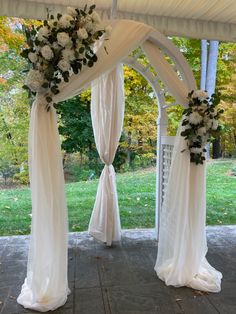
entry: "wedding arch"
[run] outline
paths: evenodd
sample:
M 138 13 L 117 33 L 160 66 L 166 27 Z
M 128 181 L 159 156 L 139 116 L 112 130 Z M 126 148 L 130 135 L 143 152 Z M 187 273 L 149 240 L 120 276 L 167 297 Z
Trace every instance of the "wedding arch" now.
M 124 93 L 122 67 L 120 63 L 125 62 L 131 65 L 145 76 L 153 87 L 160 104 L 159 115 L 159 137 L 165 127 L 165 95 L 158 82 L 162 82 L 178 103 L 186 107 L 188 91 L 196 90 L 196 83 L 191 70 L 182 54 L 166 37 L 151 27 L 144 24 L 128 20 L 115 20 L 106 22 L 113 27 L 109 40 L 98 48 L 97 54 L 98 60 L 92 68 L 84 68 L 79 75 L 72 75 L 69 83 L 60 83 L 60 93 L 53 97 L 54 102 L 62 101 L 78 94 L 91 83 L 92 87 L 92 97 L 91 112 L 96 145 L 104 166 L 100 179 L 95 203 L 89 227 L 90 234 L 109 245 L 114 241 L 120 240 L 120 222 L 114 169 L 112 165 L 122 128 L 124 109 Z M 52 108 L 48 113 L 45 109 L 43 95 L 38 94 L 32 107 L 29 136 L 30 173 L 32 197 L 32 227 L 27 272 L 28 273 L 17 301 L 25 307 L 44 312 L 55 309 L 65 303 L 69 292 L 67 276 L 67 213 L 59 136 L 57 126 L 56 110 Z M 181 126 L 176 137 L 168 183 L 166 187 L 164 201 L 159 203 L 162 207 L 157 261 L 155 267 L 157 274 L 167 285 L 186 286 L 201 290 L 215 292 L 220 291 L 221 274 L 209 265 L 205 257 L 207 250 L 205 230 L 205 166 L 190 163 L 189 153 L 186 149 L 186 142 L 180 134 Z M 149 73 L 138 63 L 137 59 L 126 57 L 140 45 L 156 74 Z M 175 67 L 166 60 L 165 54 L 173 61 Z

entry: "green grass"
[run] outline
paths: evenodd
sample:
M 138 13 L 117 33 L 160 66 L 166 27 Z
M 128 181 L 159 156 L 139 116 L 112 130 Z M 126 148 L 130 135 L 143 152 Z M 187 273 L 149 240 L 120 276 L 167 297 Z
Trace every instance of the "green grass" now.
M 155 190 L 155 169 L 147 171 L 139 171 L 131 173 L 117 174 L 117 182 L 122 228 L 145 228 L 154 226 Z M 220 161 L 208 164 L 207 187 L 207 224 L 236 224 L 236 177 L 229 176 L 230 171 L 235 163 L 231 161 Z M 31 212 L 30 190 L 26 189 L 0 190 L 0 235 L 22 234 L 26 234 L 30 232 Z M 91 181 L 66 184 L 66 191 L 69 215 L 69 219 L 70 231 L 78 231 L 87 230 L 88 225 L 96 194 L 98 181 Z
M 236 224 L 236 176 L 232 176 L 230 175 L 232 168 L 236 165 L 236 161 L 232 162 L 227 161 L 218 161 L 220 162 L 209 163 L 207 169 L 207 224 L 215 225 L 218 224 Z

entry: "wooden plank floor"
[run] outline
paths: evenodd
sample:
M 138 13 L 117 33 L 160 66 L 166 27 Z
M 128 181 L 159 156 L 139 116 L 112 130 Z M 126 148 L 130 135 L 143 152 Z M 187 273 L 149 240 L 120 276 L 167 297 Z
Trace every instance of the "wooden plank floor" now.
M 71 293 L 66 304 L 52 313 L 79 314 L 152 314 L 156 313 L 165 314 L 236 314 L 236 226 L 227 226 L 223 227 L 207 227 L 209 252 L 207 257 L 210 263 L 223 273 L 222 292 L 215 294 L 207 294 L 187 288 L 181 288 L 167 287 L 162 281 L 158 279 L 153 269 L 156 257 L 157 246 L 153 230 L 132 230 L 123 232 L 122 242 L 111 248 L 107 248 L 102 244 L 94 240 L 85 233 L 78 233 L 70 234 L 69 249 L 69 267 L 68 271 Z M 18 295 L 26 273 L 27 251 L 29 239 L 28 236 L 0 238 L 0 314 L 37 313 L 26 309 L 17 304 L 16 299 Z

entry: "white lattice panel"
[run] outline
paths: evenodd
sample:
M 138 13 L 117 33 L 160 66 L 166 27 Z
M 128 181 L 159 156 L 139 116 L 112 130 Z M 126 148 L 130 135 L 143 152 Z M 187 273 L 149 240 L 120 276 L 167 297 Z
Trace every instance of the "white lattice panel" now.
M 168 180 L 171 163 L 172 156 L 174 144 L 174 141 L 175 137 L 171 137 L 163 136 L 161 139 L 161 177 L 160 175 L 161 181 L 161 196 L 160 194 L 161 200 L 161 204 L 162 204 Z

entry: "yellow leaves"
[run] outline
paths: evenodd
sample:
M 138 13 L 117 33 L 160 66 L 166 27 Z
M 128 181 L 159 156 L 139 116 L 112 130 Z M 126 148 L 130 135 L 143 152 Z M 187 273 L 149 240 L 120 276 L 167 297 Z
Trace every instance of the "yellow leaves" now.
M 91 88 L 87 89 L 80 94 L 81 101 L 84 102 L 90 102 L 91 100 Z
M 20 52 L 21 47 L 25 45 L 25 38 L 22 32 L 22 25 L 24 25 L 29 26 L 34 24 L 34 25 L 38 26 L 42 24 L 42 22 L 41 21 L 31 20 L 27 20 L 15 18 L 10 18 L 6 17 L 2 16 L 4 17 L 0 17 L 0 52 L 12 49 L 17 50 L 15 51 Z
M 4 49 L 8 48 L 9 49 L 14 49 L 18 51 L 20 50 L 20 48 L 24 41 L 24 35 L 19 32 L 17 32 L 17 28 L 15 19 L 14 18 L 0 17 L 0 46 Z
M 8 81 L 4 78 L 0 77 L 0 85 L 5 85 L 7 82 Z

